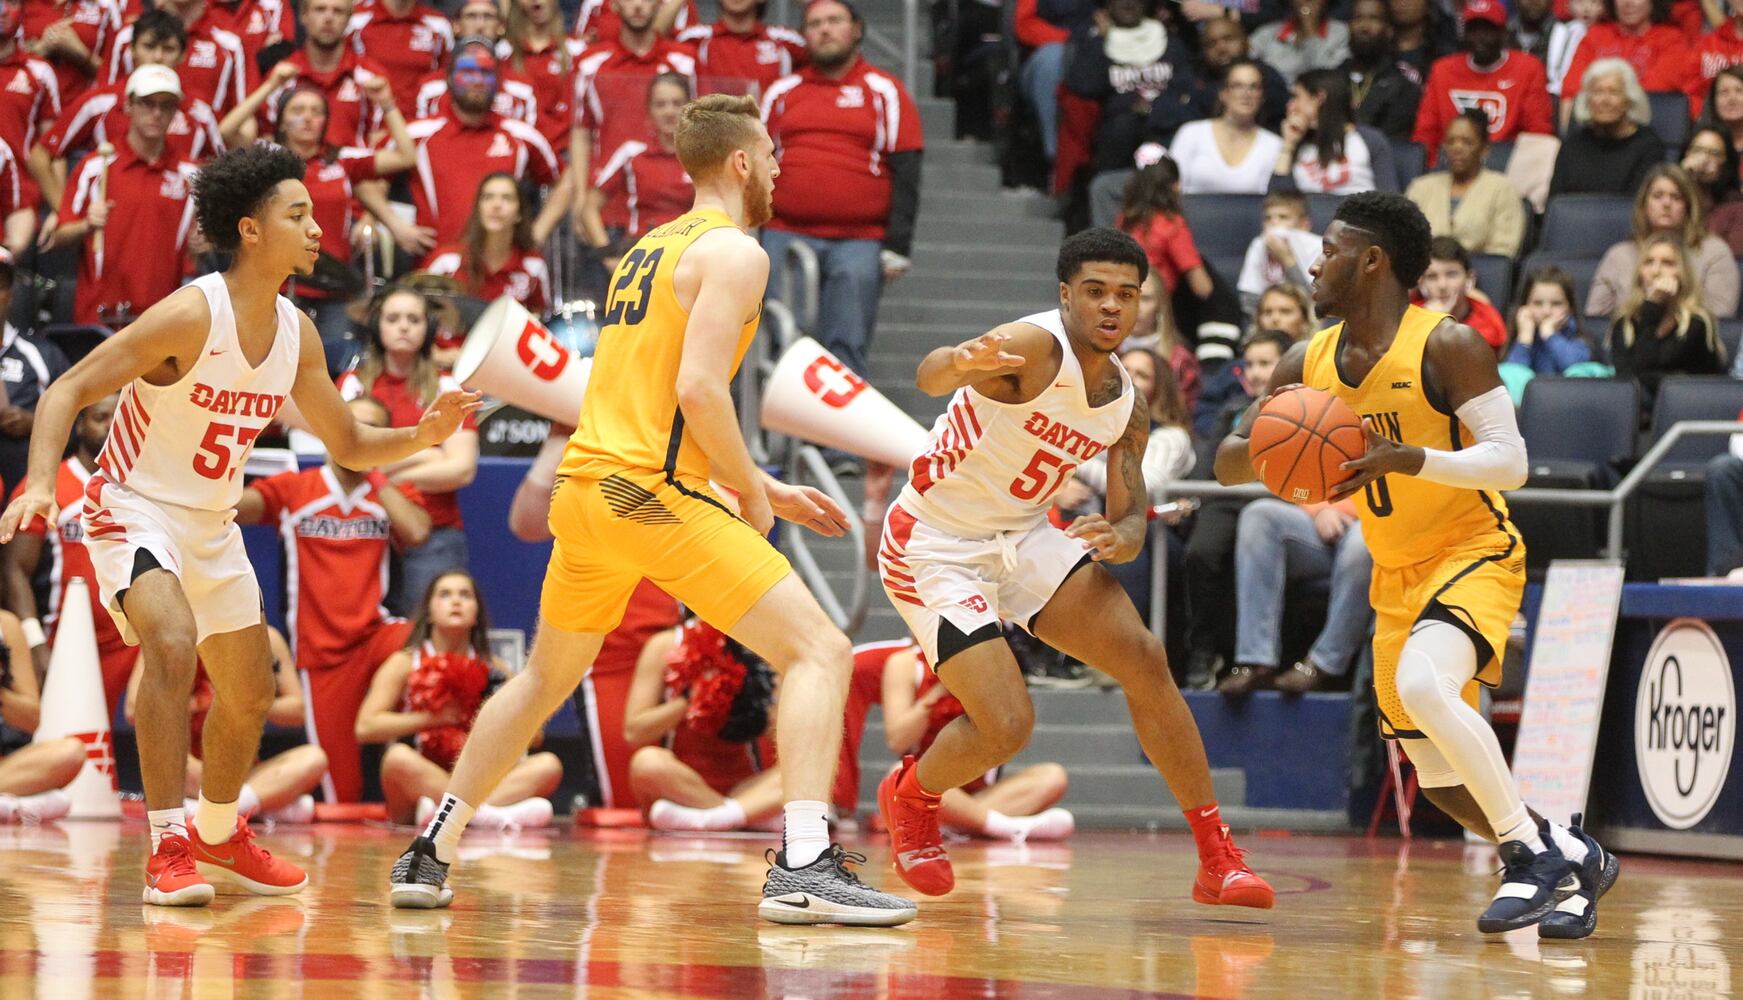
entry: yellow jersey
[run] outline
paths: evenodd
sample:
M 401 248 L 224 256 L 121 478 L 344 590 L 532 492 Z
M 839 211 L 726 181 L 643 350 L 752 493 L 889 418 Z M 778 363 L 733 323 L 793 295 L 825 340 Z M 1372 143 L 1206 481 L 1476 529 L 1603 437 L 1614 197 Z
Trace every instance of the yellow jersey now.
M 1452 452 L 1474 442 L 1444 401 L 1431 398 L 1423 363 L 1428 336 L 1447 315 L 1411 305 L 1405 313 L 1392 344 L 1359 385 L 1346 380 L 1340 364 L 1344 323 L 1314 334 L 1304 362 L 1303 384 L 1332 393 L 1347 403 L 1371 430 L 1398 443 Z M 1366 543 L 1377 566 L 1396 568 L 1418 564 L 1448 552 L 1492 541 L 1499 550 L 1522 541 L 1508 518 L 1506 503 L 1498 492 L 1447 486 L 1412 476 L 1387 475 L 1367 485 L 1357 507 Z
M 677 300 L 672 280 L 683 253 L 705 233 L 735 225 L 724 212 L 708 209 L 693 211 L 646 233 L 621 260 L 612 276 L 589 381 L 577 423 L 557 472 L 558 476 L 600 479 L 626 471 L 662 473 L 666 481 L 700 488 L 708 480 L 709 461 L 686 428 L 677 402 L 676 383 L 689 314 Z M 757 331 L 760 314 L 742 325 L 729 379 L 735 375 Z

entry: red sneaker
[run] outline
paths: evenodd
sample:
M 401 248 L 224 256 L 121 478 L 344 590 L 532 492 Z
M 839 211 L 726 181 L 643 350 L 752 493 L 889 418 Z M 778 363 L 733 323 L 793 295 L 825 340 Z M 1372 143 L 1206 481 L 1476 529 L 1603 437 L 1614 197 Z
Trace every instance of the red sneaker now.
M 914 889 L 926 895 L 939 896 L 950 892 L 954 886 L 953 868 L 943 847 L 938 817 L 939 799 L 899 793 L 898 789 L 915 764 L 914 757 L 905 755 L 900 766 L 884 778 L 878 789 L 879 811 L 890 836 L 894 867 L 902 879 Z
M 172 834 L 162 838 L 146 864 L 143 903 L 161 906 L 204 906 L 214 897 L 214 888 L 196 869 L 188 838 Z
M 300 891 L 307 883 L 307 875 L 296 866 L 276 858 L 253 842 L 253 833 L 245 818 L 238 817 L 236 831 L 228 842 L 215 845 L 205 843 L 191 826 L 189 840 L 199 873 L 211 879 L 229 881 L 260 895 L 285 895 Z
M 1275 895 L 1273 888 L 1252 870 L 1244 861 L 1244 851 L 1234 845 L 1228 826 L 1223 825 L 1220 839 L 1212 850 L 1202 855 L 1192 894 L 1194 901 L 1212 905 L 1233 905 L 1268 909 L 1274 907 Z

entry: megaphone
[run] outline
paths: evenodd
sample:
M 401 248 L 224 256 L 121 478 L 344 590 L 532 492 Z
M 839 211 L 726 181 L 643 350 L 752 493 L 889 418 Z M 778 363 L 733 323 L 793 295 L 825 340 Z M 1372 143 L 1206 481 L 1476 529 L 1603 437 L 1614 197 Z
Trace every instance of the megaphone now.
M 556 336 L 515 300 L 505 295 L 490 305 L 473 325 L 457 357 L 453 374 L 463 387 L 478 390 L 547 419 L 566 424 L 576 423 L 592 363 L 591 358 L 580 358 L 566 348 Z
M 925 446 L 929 436 L 924 428 L 812 338 L 802 337 L 792 344 L 778 362 L 765 386 L 761 418 L 764 428 L 888 465 L 906 467 Z
M 81 576 L 69 579 L 41 701 L 40 722 L 33 739 L 39 742 L 75 735 L 86 747 L 86 764 L 66 790 L 72 805 L 70 819 L 120 818 L 121 813 L 116 781 L 114 749 L 87 584 Z

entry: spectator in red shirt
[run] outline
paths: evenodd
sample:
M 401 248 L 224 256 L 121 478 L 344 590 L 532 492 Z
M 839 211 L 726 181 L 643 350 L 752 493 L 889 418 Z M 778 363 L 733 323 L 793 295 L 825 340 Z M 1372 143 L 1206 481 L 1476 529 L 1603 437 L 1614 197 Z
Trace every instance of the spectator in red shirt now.
M 762 94 L 776 81 L 805 63 L 805 39 L 788 27 L 766 25 L 760 20 L 767 0 L 720 0 L 720 21 L 712 25 L 694 25 L 678 33 L 677 40 L 696 48 L 696 71 L 701 93 Z
M 648 86 L 647 108 L 653 134 L 652 141 L 630 140 L 610 152 L 593 178 L 582 237 L 597 249 L 633 241 L 654 227 L 688 212 L 693 196 L 691 181 L 676 157 L 675 142 L 680 114 L 691 97 L 687 79 L 677 74 L 662 74 Z M 606 269 L 615 270 L 615 261 L 608 255 Z
M 448 18 L 435 9 L 415 0 L 375 0 L 368 8 L 353 14 L 348 27 L 348 34 L 356 54 L 371 56 L 384 67 L 392 85 L 397 103 L 403 108 L 414 107 L 418 84 L 430 73 L 441 70 L 455 44 L 455 36 Z
M 623 14 L 617 0 L 582 0 L 575 19 L 572 38 L 586 45 L 617 37 L 623 22 Z M 695 0 L 656 0 L 657 9 L 652 23 L 654 31 L 665 38 L 701 23 Z
M 1527 53 L 1506 48 L 1506 11 L 1498 0 L 1469 0 L 1464 9 L 1464 51 L 1438 59 L 1430 71 L 1412 139 L 1428 151 L 1430 165 L 1435 162 L 1448 124 L 1466 109 L 1474 107 L 1484 110 L 1489 123 L 1488 142 L 1510 142 L 1521 132 L 1555 134 L 1545 71 L 1540 61 Z
M 260 129 L 269 135 L 276 124 L 275 116 L 285 93 L 293 87 L 313 87 L 325 93 L 329 110 L 327 143 L 336 148 L 368 146 L 373 133 L 382 126 L 382 109 L 369 100 L 367 84 L 372 79 L 388 76 L 387 68 L 375 59 L 359 54 L 347 41 L 347 30 L 353 14 L 352 0 L 303 0 L 300 18 L 305 42 L 282 62 L 295 68 L 297 76 L 280 84 L 260 106 Z
M 1691 116 L 1700 117 L 1709 88 L 1723 69 L 1743 62 L 1743 1 L 1730 0 L 1727 5 L 1730 15 L 1724 22 L 1700 38 L 1694 53 L 1695 65 L 1686 80 L 1685 89 L 1689 99 Z
M 457 279 L 466 295 L 490 301 L 507 294 L 536 316 L 543 315 L 551 305 L 551 290 L 548 266 L 531 235 L 531 215 L 519 185 L 511 174 L 499 172 L 487 176 L 481 185 L 459 244 L 437 248 L 421 269 Z
M 429 357 L 433 344 L 431 310 L 424 296 L 407 288 L 391 286 L 375 299 L 368 319 L 365 350 L 356 368 L 340 377 L 338 388 L 345 399 L 372 396 L 387 408 L 391 427 L 415 426 L 427 403 L 441 392 L 459 387 L 452 377 L 440 371 Z M 425 544 L 404 550 L 388 606 L 403 616 L 414 609 L 417 599 L 444 570 L 468 565 L 468 551 L 456 492 L 475 478 L 478 459 L 478 438 L 475 422 L 469 417 L 463 427 L 443 443 L 382 470 L 396 486 L 416 488 L 418 501 L 431 516 L 433 526 Z
M 50 63 L 55 71 L 62 102 L 69 104 L 95 83 L 103 68 L 103 60 L 122 25 L 120 7 L 100 0 L 22 0 L 22 29 L 26 50 Z
M 499 84 L 493 103 L 493 110 L 504 117 L 518 119 L 536 127 L 541 114 L 536 88 L 532 80 L 509 65 L 498 65 Z M 497 56 L 501 58 L 502 19 L 494 0 L 464 0 L 455 23 L 462 38 L 484 38 L 494 44 Z M 419 84 L 415 114 L 418 119 L 446 115 L 451 107 L 446 73 L 437 72 L 425 77 Z
M 1689 58 L 1687 36 L 1669 21 L 1669 0 L 1605 0 L 1606 18 L 1590 26 L 1576 50 L 1562 83 L 1561 97 L 1564 116 L 1570 114 L 1572 99 L 1578 95 L 1586 69 L 1596 60 L 1620 57 L 1632 66 L 1643 89 L 1647 91 L 1673 91 L 1685 89 L 1687 78 L 1698 69 Z
M 128 131 L 111 157 L 87 156 L 65 190 L 51 242 L 53 249 L 82 244 L 74 311 L 77 323 L 121 327 L 179 286 L 193 217 L 190 182 L 198 167 L 177 157 L 164 141 L 183 96 L 177 73 L 165 66 L 150 65 L 135 70 L 127 82 Z
M 508 68 L 532 81 L 540 114 L 536 125 L 553 148 L 561 148 L 567 143 L 573 120 L 572 83 L 573 56 L 564 35 L 561 15 L 554 0 L 510 0 L 505 25 L 506 60 Z
M 1470 325 L 1499 354 L 1505 349 L 1507 338 L 1505 322 L 1494 306 L 1484 299 L 1472 296 L 1473 281 L 1469 255 L 1458 241 L 1448 236 L 1436 236 L 1430 242 L 1430 263 L 1412 297 L 1415 303 L 1433 311 L 1446 313 L 1458 322 Z
M 46 130 L 60 114 L 62 106 L 57 78 L 53 67 L 45 60 L 29 53 L 19 44 L 18 35 L 23 9 L 19 0 L 0 0 L 0 140 L 6 144 L 21 167 L 28 162 L 29 153 L 39 134 Z M 27 204 L 35 205 L 38 193 L 32 188 L 22 192 Z
M 157 8 L 175 14 L 187 28 L 186 54 L 177 69 L 187 94 L 207 102 L 218 114 L 223 115 L 244 99 L 253 86 L 257 72 L 246 54 L 239 36 L 229 28 L 229 17 L 222 11 L 211 7 L 203 0 L 161 0 Z M 136 27 L 130 24 L 119 31 L 109 61 L 108 82 L 113 84 L 128 80 L 135 68 L 132 58 L 132 39 Z
M 1726 133 L 1733 148 L 1743 153 L 1743 64 L 1726 67 L 1718 72 L 1707 91 L 1703 111 L 1699 117 L 1700 123 L 1713 125 Z
M 806 242 L 819 256 L 822 283 L 818 339 L 855 372 L 867 373 L 866 355 L 884 283 L 907 273 L 919 198 L 922 130 L 916 106 L 899 80 L 866 62 L 859 52 L 865 21 L 846 0 L 815 0 L 805 9 L 804 28 L 810 66 L 772 86 L 764 98 L 762 116 L 775 143 L 783 177 L 774 197 L 774 218 L 763 232 L 763 243 L 778 268 L 792 242 Z
M 265 48 L 284 41 L 287 33 L 294 36 L 285 0 L 213 0 L 219 10 L 229 18 L 229 27 L 240 39 L 252 73 L 258 72 L 260 55 Z
M 308 739 L 326 752 L 330 768 L 322 784 L 327 802 L 356 802 L 362 797 L 363 777 L 355 727 L 358 711 L 377 667 L 405 645 L 411 626 L 404 620 L 388 616 L 383 605 L 390 546 L 415 547 L 426 541 L 432 523 L 428 513 L 378 472 L 357 473 L 330 460 L 324 465 L 256 480 L 243 493 L 237 507 L 237 523 L 274 525 L 283 539 L 287 597 L 286 622 L 297 668 L 306 675 L 311 707 L 306 722 Z M 376 399 L 352 399 L 349 406 L 359 423 L 373 427 L 388 427 L 388 413 Z
M 1145 250 L 1151 267 L 1160 277 L 1169 296 L 1174 296 L 1183 279 L 1192 295 L 1200 299 L 1208 298 L 1213 290 L 1213 283 L 1200 255 L 1181 209 L 1179 171 L 1172 158 L 1163 155 L 1155 162 L 1134 173 L 1126 187 L 1116 226 L 1131 235 Z

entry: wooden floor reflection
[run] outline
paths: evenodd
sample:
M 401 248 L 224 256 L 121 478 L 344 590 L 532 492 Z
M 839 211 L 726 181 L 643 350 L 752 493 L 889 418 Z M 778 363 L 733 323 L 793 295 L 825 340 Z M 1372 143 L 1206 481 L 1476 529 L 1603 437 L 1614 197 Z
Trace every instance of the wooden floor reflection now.
M 139 904 L 143 824 L 86 824 L 0 829 L 0 996 L 12 1000 L 251 996 L 337 1000 L 350 997 L 871 998 L 1047 997 L 1080 1000 L 1140 996 L 1323 998 L 1699 997 L 1731 995 L 1732 964 L 1743 964 L 1743 867 L 1625 857 L 1623 879 L 1602 906 L 1599 935 L 1585 942 L 1540 943 L 1530 930 L 1494 940 L 1476 934 L 1473 920 L 1492 888 L 1493 852 L 1452 843 L 1366 842 L 1355 838 L 1247 837 L 1257 867 L 1279 888 L 1278 909 L 1268 912 L 1200 907 L 1187 899 L 1194 858 L 1186 835 L 1086 833 L 1067 846 L 957 845 L 957 892 L 922 904 L 920 919 L 904 928 L 880 931 L 776 927 L 755 918 L 764 840 L 553 831 L 467 839 L 451 912 L 392 911 L 385 903 L 385 874 L 406 833 L 368 827 L 281 828 L 260 839 L 310 868 L 312 887 L 299 897 L 270 899 L 224 894 L 207 910 L 166 910 Z M 890 885 L 886 851 L 872 842 L 872 880 Z

